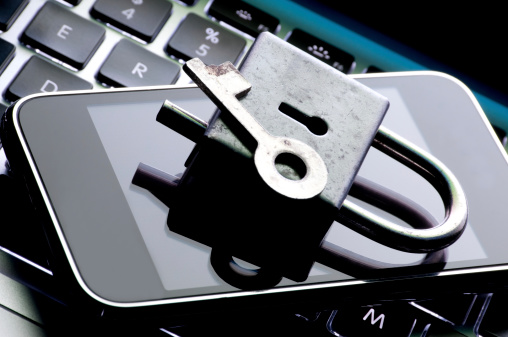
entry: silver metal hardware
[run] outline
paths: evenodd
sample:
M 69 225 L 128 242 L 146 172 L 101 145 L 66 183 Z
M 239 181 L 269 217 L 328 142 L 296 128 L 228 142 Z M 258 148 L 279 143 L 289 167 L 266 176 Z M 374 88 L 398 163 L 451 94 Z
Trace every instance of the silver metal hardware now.
M 268 185 L 281 194 L 291 198 L 300 199 L 307 199 L 315 196 L 323 190 L 327 182 L 328 173 L 325 164 L 318 153 L 310 146 L 296 139 L 287 137 L 276 137 L 267 132 L 242 105 L 238 99 L 247 94 L 251 88 L 250 84 L 230 62 L 217 66 L 207 66 L 198 59 L 191 59 L 186 64 L 189 75 L 196 83 L 214 97 L 217 105 L 234 116 L 258 143 L 254 156 L 254 161 L 259 174 Z M 302 179 L 296 180 L 287 179 L 278 172 L 275 165 L 276 159 L 282 153 L 294 155 L 300 158 L 306 166 L 306 174 Z
M 386 98 L 289 44 L 268 33 L 262 33 L 256 40 L 240 69 L 241 73 L 230 63 L 208 67 L 196 58 L 187 62 L 184 69 L 189 75 L 220 109 L 208 124 L 166 100 L 156 120 L 195 141 L 197 145 L 188 160 L 188 168 L 180 179 L 141 165 L 133 182 L 150 190 L 170 207 L 168 222 L 170 230 L 211 247 L 214 270 L 227 282 L 243 289 L 265 288 L 276 284 L 282 275 L 297 282 L 305 280 L 314 262 L 318 261 L 337 269 L 358 269 L 363 277 L 377 268 L 322 240 L 334 220 L 386 246 L 412 253 L 428 253 L 421 263 L 436 262 L 436 267 L 443 266 L 446 259 L 445 249 L 460 237 L 467 223 L 467 204 L 465 195 L 456 178 L 441 162 L 400 137 L 380 126 L 388 106 Z M 371 145 L 412 169 L 430 182 L 440 194 L 446 209 L 445 218 L 440 224 L 427 216 L 403 197 L 395 197 L 385 190 L 367 187 L 370 183 L 355 181 L 357 173 Z M 397 216 L 397 212 L 404 210 L 400 217 L 414 228 L 402 227 L 372 214 L 345 199 L 352 186 L 352 192 L 371 203 Z M 244 270 L 232 262 L 231 255 L 259 266 L 261 271 Z M 191 205 L 200 205 L 199 213 Z M 218 215 L 217 209 L 227 209 Z M 213 213 L 220 219 L 210 219 Z

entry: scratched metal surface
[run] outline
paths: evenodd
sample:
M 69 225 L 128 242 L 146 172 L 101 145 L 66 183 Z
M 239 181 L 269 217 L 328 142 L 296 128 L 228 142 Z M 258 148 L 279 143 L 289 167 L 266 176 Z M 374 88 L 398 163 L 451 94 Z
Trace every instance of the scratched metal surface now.
M 297 139 L 313 147 L 320 155 L 328 168 L 328 181 L 320 197 L 332 204 L 338 206 L 342 203 L 367 152 L 388 107 L 387 99 L 361 84 L 294 47 L 268 34 L 262 34 L 258 38 L 240 69 L 241 73 L 253 85 L 251 90 L 240 102 L 271 135 Z M 297 109 L 310 117 L 318 117 L 326 122 L 328 129 L 324 135 L 315 135 L 303 125 L 279 111 L 279 106 L 283 102 Z M 209 137 L 221 140 L 233 147 L 238 146 L 236 137 L 219 117 L 210 130 Z

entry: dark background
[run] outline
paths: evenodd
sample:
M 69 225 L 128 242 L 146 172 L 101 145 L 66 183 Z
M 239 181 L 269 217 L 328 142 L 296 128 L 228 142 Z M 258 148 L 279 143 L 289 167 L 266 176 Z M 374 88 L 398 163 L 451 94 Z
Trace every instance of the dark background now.
M 468 85 L 479 92 L 489 91 L 498 101 L 508 104 L 508 66 L 508 46 L 507 42 L 508 18 L 501 4 L 494 5 L 489 2 L 474 2 L 457 6 L 451 6 L 444 1 L 422 2 L 411 2 L 407 5 L 393 4 L 382 2 L 360 3 L 356 1 L 293 0 L 301 4 L 317 3 L 319 13 L 353 30 L 366 34 L 376 41 L 426 66 L 432 70 L 444 71 L 458 77 Z

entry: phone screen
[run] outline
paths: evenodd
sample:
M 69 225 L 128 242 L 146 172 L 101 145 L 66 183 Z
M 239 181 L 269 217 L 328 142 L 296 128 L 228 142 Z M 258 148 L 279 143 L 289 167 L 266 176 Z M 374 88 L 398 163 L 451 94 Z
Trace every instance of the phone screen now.
M 117 302 L 140 302 L 163 299 L 174 300 L 204 295 L 241 293 L 240 289 L 230 286 L 216 275 L 209 262 L 210 248 L 170 231 L 167 225 L 168 207 L 146 190 L 132 184 L 132 179 L 140 162 L 173 175 L 180 175 L 185 169 L 184 163 L 193 148 L 193 143 L 155 120 L 163 101 L 168 99 L 207 121 L 216 109 L 197 88 L 187 88 L 83 95 L 71 98 L 76 109 L 51 108 L 51 98 L 40 98 L 36 110 L 45 110 L 43 119 L 40 113 L 29 113 L 31 101 L 25 102 L 19 116 L 22 129 L 53 209 L 57 229 L 66 244 L 69 255 L 87 287 L 100 297 Z M 431 153 L 444 162 L 458 178 L 466 192 L 470 213 L 467 229 L 459 240 L 448 248 L 448 256 L 444 271 L 506 263 L 501 244 L 491 232 L 501 229 L 501 222 L 508 214 L 501 205 L 508 183 L 506 160 L 474 102 L 464 90 L 454 82 L 435 75 L 394 76 L 358 78 L 390 100 L 390 107 L 382 124 Z M 444 218 L 444 209 L 438 194 L 424 179 L 390 158 L 371 148 L 360 171 L 360 175 L 410 198 L 440 220 Z M 326 236 L 326 240 L 370 259 L 397 266 L 417 264 L 425 255 L 404 253 L 371 241 L 338 223 L 334 223 Z M 352 276 L 316 263 L 306 281 L 298 283 L 283 278 L 277 288 L 321 284 L 325 287 L 338 282 L 356 280 Z M 439 88 L 423 91 L 424 81 L 437 81 Z M 62 95 L 59 102 L 61 107 L 67 106 L 64 101 L 68 96 Z M 443 90 L 454 99 L 450 101 L 444 100 Z M 53 131 L 55 124 L 65 126 Z M 215 221 L 211 215 L 210 226 Z

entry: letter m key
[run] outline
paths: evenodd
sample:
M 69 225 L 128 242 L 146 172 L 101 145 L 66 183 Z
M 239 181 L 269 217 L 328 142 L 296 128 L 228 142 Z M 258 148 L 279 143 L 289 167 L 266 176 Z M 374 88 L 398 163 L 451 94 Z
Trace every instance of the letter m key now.
M 363 318 L 364 322 L 370 315 L 370 319 L 371 325 L 375 325 L 378 321 L 380 321 L 379 325 L 379 329 L 382 329 L 383 327 L 385 316 L 384 314 L 380 314 L 376 319 L 375 315 L 375 311 L 372 307 Z

